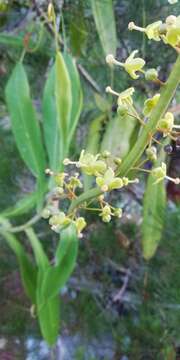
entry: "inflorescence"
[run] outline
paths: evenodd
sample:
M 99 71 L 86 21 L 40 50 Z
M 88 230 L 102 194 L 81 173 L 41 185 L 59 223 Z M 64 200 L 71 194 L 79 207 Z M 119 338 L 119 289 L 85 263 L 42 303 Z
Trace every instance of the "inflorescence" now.
M 42 216 L 49 219 L 49 224 L 54 231 L 59 233 L 61 229 L 73 222 L 76 226 L 80 238 L 83 230 L 87 225 L 84 217 L 79 216 L 79 212 L 83 210 L 96 211 L 104 222 L 110 222 L 112 217 L 122 218 L 122 209 L 113 207 L 106 200 L 106 193 L 123 188 L 132 183 L 139 183 L 139 178 L 133 179 L 119 176 L 121 167 L 121 159 L 113 156 L 107 151 L 94 155 L 82 150 L 78 161 L 72 161 L 67 158 L 63 161 L 64 166 L 72 166 L 76 168 L 72 176 L 66 172 L 55 173 L 48 169 L 45 173 L 54 177 L 55 186 L 46 207 L 43 211 Z M 108 85 L 105 92 L 117 96 L 117 115 L 127 121 L 132 117 L 138 120 L 142 126 L 146 126 L 148 119 L 158 103 L 161 95 L 157 92 L 153 97 L 146 99 L 142 111 L 142 115 L 138 113 L 133 103 L 133 96 L 135 89 L 131 87 L 120 93 L 115 91 Z M 145 33 L 150 40 L 162 41 L 179 51 L 180 47 L 180 16 L 171 15 L 166 18 L 165 23 L 158 21 L 151 24 L 144 28 L 135 25 L 134 22 L 130 22 L 128 26 L 129 30 L 136 30 Z M 141 167 L 146 161 L 156 162 L 157 158 L 157 148 L 153 143 L 162 145 L 156 138 L 156 132 L 165 137 L 175 140 L 179 139 L 179 131 L 180 125 L 175 124 L 173 112 L 168 111 L 158 122 L 154 134 L 150 134 L 148 146 L 145 151 L 145 160 L 141 163 Z M 106 55 L 106 62 L 111 66 L 115 65 L 121 67 L 129 74 L 132 79 L 137 79 L 140 73 L 144 75 L 147 81 L 153 81 L 161 86 L 166 85 L 162 81 L 158 79 L 158 73 L 156 69 L 150 69 L 144 70 L 145 62 L 142 58 L 136 57 L 138 50 L 134 50 L 124 62 L 119 62 L 112 54 Z M 97 198 L 88 202 L 83 202 L 76 207 L 74 207 L 72 212 L 65 212 L 59 209 L 63 200 L 75 200 L 79 194 L 83 193 L 83 183 L 81 180 L 81 173 L 93 177 L 99 191 Z M 144 171 L 152 174 L 154 178 L 154 185 L 166 179 L 180 185 L 180 177 L 172 178 L 167 175 L 167 169 L 166 165 L 163 161 L 159 167 L 153 166 L 151 170 L 144 169 L 139 166 L 128 170 Z M 92 208 L 91 203 L 96 200 L 98 206 Z M 51 10 L 49 7 L 49 16 L 54 17 Z

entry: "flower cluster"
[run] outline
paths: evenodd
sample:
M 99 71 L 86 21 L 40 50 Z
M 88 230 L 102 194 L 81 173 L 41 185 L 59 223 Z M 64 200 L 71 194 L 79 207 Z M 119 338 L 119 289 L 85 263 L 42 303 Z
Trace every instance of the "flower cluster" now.
M 81 237 L 83 229 L 86 227 L 86 222 L 83 216 L 79 216 L 79 211 L 86 210 L 90 210 L 97 211 L 104 222 L 109 222 L 113 216 L 119 218 L 122 216 L 122 209 L 111 206 L 105 199 L 106 193 L 115 190 L 120 189 L 130 183 L 134 183 L 138 182 L 138 179 L 131 180 L 126 177 L 119 178 L 116 174 L 116 170 L 121 162 L 121 158 L 113 158 L 109 152 L 105 151 L 101 154 L 93 155 L 82 150 L 78 161 L 72 161 L 66 158 L 63 162 L 65 166 L 72 165 L 74 166 L 83 173 L 90 176 L 94 176 L 94 179 L 99 189 L 99 196 L 95 199 L 98 204 L 97 208 L 91 208 L 88 203 L 81 204 L 81 206 L 76 208 L 70 213 L 63 211 L 59 207 L 62 203 L 64 201 L 76 199 L 77 195 L 83 188 L 83 184 L 80 179 L 80 175 L 77 171 L 70 175 L 66 172 L 55 173 L 48 169 L 46 170 L 46 174 L 53 176 L 55 185 L 49 198 L 48 203 L 42 213 L 43 218 L 48 219 L 52 230 L 59 233 L 66 226 L 73 222 L 76 226 L 79 237 Z M 108 166 L 110 162 L 112 165 Z

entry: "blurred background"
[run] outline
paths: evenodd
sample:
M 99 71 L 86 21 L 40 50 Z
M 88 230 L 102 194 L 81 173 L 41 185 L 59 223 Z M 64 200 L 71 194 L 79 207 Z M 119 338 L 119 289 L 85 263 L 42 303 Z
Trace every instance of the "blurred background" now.
M 62 330 L 59 345 L 61 352 L 58 359 L 97 360 L 103 359 L 126 360 L 166 360 L 180 359 L 180 191 L 178 186 L 167 184 L 168 205 L 166 210 L 163 234 L 158 250 L 151 262 L 145 262 L 142 258 L 140 246 L 141 235 L 140 226 L 142 219 L 142 201 L 145 181 L 143 177 L 140 185 L 132 186 L 125 191 L 113 193 L 112 200 L 125 211 L 122 221 L 114 220 L 109 224 L 103 224 L 96 215 L 88 215 L 88 227 L 80 244 L 78 262 L 75 272 L 61 294 L 62 302 L 61 326 Z M 34 105 L 40 115 L 41 109 L 41 100 L 47 73 L 53 62 L 55 47 L 51 31 L 47 25 L 42 26 L 43 21 L 42 14 L 47 13 L 48 1 L 9 0 L 0 2 L 0 213 L 12 206 L 25 195 L 34 189 L 34 179 L 25 166 L 17 150 L 5 101 L 4 89 L 11 72 L 22 53 L 24 44 L 28 44 L 29 52 L 25 54 L 24 63 L 28 76 Z M 61 31 L 64 46 L 69 48 L 78 62 L 84 99 L 83 109 L 70 153 L 72 158 L 77 158 L 83 148 L 87 147 L 90 128 L 92 121 L 102 114 L 107 104 L 105 87 L 113 82 L 113 88 L 120 92 L 134 84 L 128 75 L 116 68 L 113 75 L 105 63 L 104 52 L 96 29 L 90 0 L 57 0 L 54 4 Z M 37 360 L 49 359 L 49 349 L 42 340 L 35 320 L 30 315 L 30 306 L 22 287 L 15 257 L 1 237 L 0 262 L 0 360 L 18 359 Z M 158 68 L 161 80 L 165 80 L 176 57 L 175 51 L 161 43 L 151 42 L 139 32 L 129 32 L 127 28 L 129 22 L 133 21 L 141 27 L 160 19 L 164 19 L 170 14 L 178 15 L 180 8 L 180 4 L 170 6 L 167 0 L 113 0 L 113 4 L 118 42 L 116 55 L 120 59 L 125 59 L 132 50 L 138 49 L 148 66 Z M 53 252 L 56 236 L 44 221 L 40 221 L 36 227 L 38 236 L 49 253 Z M 136 83 L 135 105 L 140 109 L 145 99 L 153 94 L 156 89 L 155 85 L 147 84 L 141 77 Z M 113 148 L 119 146 L 122 153 L 129 145 L 127 139 L 117 137 L 117 128 L 109 130 L 104 141 Z M 180 149 L 172 144 L 173 150 L 168 156 L 169 173 L 173 176 L 180 172 Z M 178 91 L 171 106 L 178 119 L 180 111 L 180 94 Z M 30 218 L 30 213 L 14 219 L 14 224 L 21 224 Z M 99 136 L 104 137 L 105 118 Z M 112 100 L 112 114 L 115 109 L 115 100 Z M 98 0 L 103 4 L 107 0 Z

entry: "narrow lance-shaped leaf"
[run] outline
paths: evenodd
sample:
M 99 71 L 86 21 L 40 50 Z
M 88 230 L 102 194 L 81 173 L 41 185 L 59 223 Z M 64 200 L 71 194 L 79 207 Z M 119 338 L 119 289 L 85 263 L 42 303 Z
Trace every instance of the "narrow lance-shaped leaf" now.
M 45 141 L 51 168 L 53 170 L 59 170 L 62 160 L 68 153 L 68 149 L 73 135 L 78 122 L 82 106 L 82 92 L 79 75 L 74 60 L 70 54 L 64 53 L 62 58 L 60 54 L 61 64 L 58 60 L 58 75 L 59 77 L 57 90 L 57 78 L 56 76 L 57 60 L 50 72 L 45 87 L 43 97 L 43 125 Z M 60 100 L 55 99 L 55 93 L 59 96 Z M 61 93 L 63 93 L 64 99 L 61 98 Z M 68 88 L 68 92 L 64 90 Z M 61 74 L 64 72 L 63 77 Z
M 45 142 L 48 155 L 49 159 L 49 165 L 52 170 L 55 171 L 59 170 L 60 162 L 60 127 L 58 122 L 57 115 L 55 96 L 55 66 L 53 66 L 50 71 L 44 88 L 42 107 L 43 115 L 43 126 Z
M 144 196 L 143 205 L 143 211 L 142 234 L 142 245 L 143 257 L 147 260 L 153 257 L 155 253 L 161 239 L 164 223 L 165 212 L 166 204 L 166 196 L 165 185 L 164 181 L 154 184 L 155 180 L 151 173 L 148 177 L 147 184 Z M 162 160 L 161 155 L 159 159 L 154 166 L 158 166 Z
M 75 61 L 71 55 L 67 53 L 64 53 L 64 59 L 67 66 L 68 71 L 71 83 L 72 104 L 70 119 L 68 130 L 68 143 L 70 143 L 74 134 L 79 118 L 82 108 L 83 101 L 83 97 L 81 85 L 80 80 L 79 73 L 78 73 Z
M 24 288 L 27 295 L 31 300 L 34 305 L 36 302 L 36 286 L 37 274 L 37 270 L 33 264 L 32 263 L 29 257 L 26 253 L 23 247 L 17 239 L 14 234 L 11 233 L 7 231 L 1 231 L 2 234 L 5 239 L 10 247 L 16 255 L 20 268 L 21 277 Z M 10 223 L 6 221 L 6 225 Z M 4 224 L 4 219 L 3 222 Z
M 72 104 L 72 100 L 71 85 L 70 79 L 66 65 L 62 55 L 59 51 L 56 55 L 55 70 L 55 87 L 56 105 L 58 121 L 60 129 L 60 162 L 62 161 L 65 156 L 67 152 L 68 138 L 68 132 L 70 121 Z
M 42 334 L 45 339 L 50 346 L 56 343 L 57 337 L 59 332 L 60 318 L 60 309 L 59 296 L 55 296 L 50 299 L 45 299 L 42 305 L 42 284 L 44 277 L 45 273 L 49 266 L 49 262 L 47 257 L 40 242 L 32 228 L 29 228 L 25 231 L 33 249 L 33 250 L 38 268 L 38 275 L 36 291 L 36 301 L 38 318 Z
M 132 117 L 128 116 L 116 116 L 115 118 L 111 119 L 107 126 L 107 128 L 104 135 L 101 146 L 101 151 L 108 150 L 112 155 L 117 156 L 121 158 L 124 158 L 128 153 L 130 149 L 131 143 L 131 138 L 135 128 L 137 124 L 136 120 L 132 119 Z
M 45 167 L 45 158 L 39 126 L 35 111 L 32 104 L 27 77 L 22 63 L 18 63 L 13 71 L 6 87 L 6 98 L 8 107 L 10 114 L 12 126 L 13 133 L 20 153 L 24 161 L 29 168 L 36 177 L 43 178 L 44 171 Z
M 50 346 L 54 345 L 56 343 L 58 335 L 59 335 L 60 319 L 60 300 L 59 296 L 56 296 L 48 300 L 42 305 L 38 303 L 37 304 L 38 318 L 41 331 L 43 337 Z
M 97 30 L 101 43 L 105 55 L 110 54 L 111 54 L 115 55 L 116 51 L 117 43 L 116 29 L 115 22 L 113 7 L 113 3 L 112 0 L 91 0 L 93 14 Z
M 36 192 L 34 192 L 27 195 L 23 198 L 18 201 L 17 201 L 16 205 L 12 206 L 13 207 L 8 208 L 3 212 L 0 214 L 4 217 L 6 217 L 6 218 L 19 216 L 26 213 L 33 208 L 36 202 L 37 198 L 38 197 Z
M 61 237 L 60 244 L 57 250 L 56 257 L 56 265 L 53 267 L 49 267 L 44 275 L 42 287 L 42 292 L 44 300 L 45 301 L 57 295 L 62 287 L 63 287 L 69 278 L 71 274 L 74 269 L 76 262 L 78 250 L 78 243 L 77 232 L 74 224 L 71 224 L 61 232 Z
M 33 228 L 30 227 L 24 230 L 32 247 L 36 261 L 38 267 L 44 270 L 49 266 L 49 262 L 47 257 L 45 253 L 41 244 L 41 243 L 36 235 L 36 234 L 33 229 Z

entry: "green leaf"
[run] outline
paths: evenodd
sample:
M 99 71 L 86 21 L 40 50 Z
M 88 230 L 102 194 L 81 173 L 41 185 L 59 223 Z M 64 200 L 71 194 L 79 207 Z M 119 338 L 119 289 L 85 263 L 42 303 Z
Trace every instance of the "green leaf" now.
M 83 96 L 82 91 L 79 74 L 77 70 L 76 64 L 75 61 L 71 55 L 67 53 L 64 53 L 64 58 L 68 71 L 71 83 L 72 103 L 71 113 L 70 117 L 70 121 L 68 131 L 68 142 L 70 143 L 74 134 L 79 118 L 82 109 L 83 101 Z
M 16 205 L 6 209 L 1 215 L 6 218 L 19 216 L 26 213 L 33 208 L 36 202 L 37 198 L 37 194 L 38 193 L 34 192 L 30 194 L 19 200 L 16 204 Z
M 45 162 L 45 158 L 39 126 L 35 111 L 32 104 L 28 82 L 26 74 L 22 63 L 18 63 L 12 73 L 6 87 L 6 99 L 11 119 L 13 133 L 15 137 L 16 143 L 22 158 L 26 164 L 35 176 L 39 178 L 42 183 L 44 178 Z
M 96 94 L 94 95 L 96 104 L 100 111 L 104 112 L 106 113 L 110 111 L 111 105 L 106 99 L 99 94 L 98 93 L 94 93 Z
M 164 223 L 165 212 L 166 204 L 166 196 L 165 185 L 164 181 L 159 182 L 158 184 L 154 184 L 155 180 L 151 173 L 148 177 L 146 189 L 144 196 L 143 205 L 143 211 L 142 234 L 142 245 L 143 257 L 147 260 L 151 259 L 155 253 L 160 241 L 162 234 Z M 155 166 L 159 166 L 159 161 L 158 161 Z
M 56 63 L 51 70 L 46 83 L 43 96 L 43 125 L 45 141 L 51 169 L 56 171 L 60 169 L 62 160 L 67 156 L 70 143 L 79 119 L 82 107 L 83 98 L 79 76 L 74 59 L 69 54 L 65 53 L 57 55 Z
M 76 228 L 73 223 L 66 228 L 62 230 L 60 243 L 57 250 L 56 255 L 56 264 L 53 268 L 52 266 L 48 268 L 44 275 L 42 287 L 42 293 L 44 301 L 52 298 L 58 294 L 61 288 L 65 285 L 71 274 L 74 269 L 76 262 L 78 250 L 78 241 Z
M 49 160 L 49 164 L 50 168 L 54 171 L 58 171 L 60 164 L 60 130 L 59 125 L 57 119 L 57 115 L 55 97 L 55 66 L 53 66 L 50 71 L 44 88 L 42 107 L 43 115 L 43 125 L 44 135 L 46 147 L 48 154 Z
M 44 251 L 40 241 L 39 240 L 36 235 L 33 229 L 34 228 L 28 227 L 30 228 L 25 229 L 25 232 L 32 247 L 35 257 L 38 268 L 43 269 L 41 270 L 46 270 L 49 265 L 49 262 L 47 257 Z
M 34 305 L 36 302 L 36 286 L 37 270 L 32 263 L 28 255 L 27 256 L 23 248 L 23 247 L 14 235 L 8 232 L 3 231 L 1 232 L 8 244 L 15 254 L 19 263 L 21 277 L 24 288 L 27 295 L 31 300 Z
M 70 123 L 72 104 L 72 100 L 71 83 L 68 71 L 62 54 L 59 51 L 56 55 L 55 70 L 55 89 L 56 105 L 58 122 L 60 130 L 60 162 L 63 160 L 67 153 L 68 143 L 68 131 Z
M 86 27 L 84 10 L 83 3 L 82 1 L 78 1 L 78 3 L 75 7 L 72 13 L 72 15 L 70 19 L 70 26 L 69 30 L 70 38 L 70 47 L 74 56 L 78 57 L 78 56 L 82 55 L 86 47 L 88 33 Z
M 102 125 L 106 118 L 106 116 L 105 114 L 101 114 L 90 123 L 90 124 L 87 141 L 86 152 L 88 152 L 95 155 L 96 154 L 99 152 L 101 135 Z M 93 179 L 94 178 L 85 174 L 83 176 L 84 181 L 84 185 L 85 191 L 89 190 L 91 187 Z
M 101 151 L 106 151 L 104 150 L 110 151 L 110 152 L 113 156 L 117 156 L 123 158 L 126 156 L 131 148 L 131 138 L 137 123 L 137 121 L 131 117 L 129 116 L 119 117 L 121 116 L 115 116 L 117 117 L 111 119 L 108 125 L 103 138 L 101 147 Z
M 112 54 L 115 55 L 116 53 L 117 41 L 116 30 L 114 14 L 113 8 L 113 4 L 112 0 L 104 0 L 106 1 L 98 0 L 91 0 L 92 9 L 95 22 L 97 30 L 105 56 L 108 54 Z
M 43 337 L 50 346 L 54 345 L 56 343 L 58 335 L 59 335 L 60 319 L 60 300 L 59 296 L 55 296 L 47 301 L 42 305 L 43 304 L 37 302 L 37 308 L 38 318 L 42 335 L 43 335 Z

